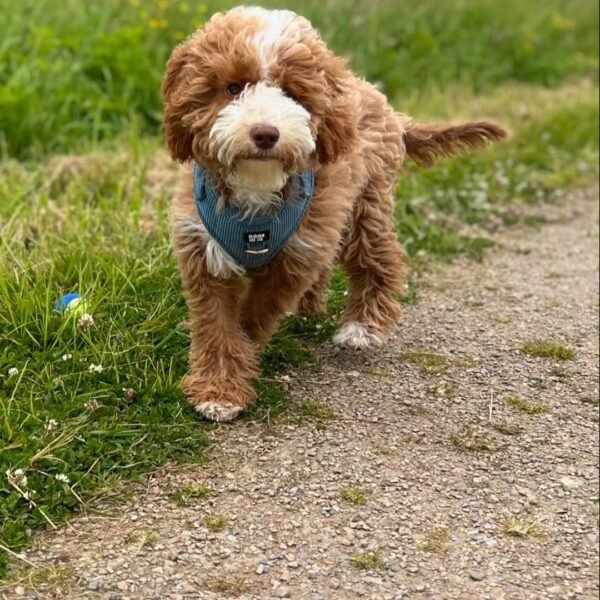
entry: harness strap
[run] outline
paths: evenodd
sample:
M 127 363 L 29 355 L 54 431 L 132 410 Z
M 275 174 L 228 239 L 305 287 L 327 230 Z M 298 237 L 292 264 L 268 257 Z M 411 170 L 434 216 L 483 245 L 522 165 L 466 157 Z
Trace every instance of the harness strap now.
M 292 193 L 290 197 L 283 200 L 280 206 L 274 214 L 243 217 L 240 210 L 229 203 L 219 209 L 217 207 L 220 194 L 215 186 L 209 173 L 196 164 L 194 168 L 194 196 L 199 215 L 208 232 L 237 263 L 248 269 L 259 269 L 272 261 L 285 245 L 298 227 L 309 205 L 314 193 L 314 175 L 312 170 L 308 170 L 294 177 L 292 183 Z

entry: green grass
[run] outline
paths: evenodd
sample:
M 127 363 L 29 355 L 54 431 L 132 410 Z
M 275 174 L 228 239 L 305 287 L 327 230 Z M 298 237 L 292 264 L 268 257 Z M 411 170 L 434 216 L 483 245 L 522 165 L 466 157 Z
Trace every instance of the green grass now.
M 202 518 L 202 524 L 209 530 L 214 532 L 223 530 L 228 524 L 228 520 L 224 517 L 213 515 L 208 515 Z
M 508 535 L 517 538 L 538 540 L 543 537 L 544 534 L 541 528 L 534 522 L 514 516 L 510 516 L 503 522 L 503 532 Z
M 77 510 L 128 492 L 123 482 L 139 478 L 167 460 L 204 461 L 209 425 L 201 424 L 184 399 L 179 385 L 187 369 L 188 334 L 183 326 L 185 311 L 178 275 L 167 242 L 167 209 L 174 174 L 165 155 L 159 153 L 160 85 L 164 63 L 175 41 L 228 2 L 190 3 L 186 13 L 176 1 L 161 11 L 157 0 L 131 1 L 24 0 L 18 3 L 0 0 L 0 349 L 0 578 L 8 556 L 2 547 L 15 550 L 29 543 L 36 528 L 61 524 Z M 445 161 L 427 172 L 408 165 L 399 185 L 395 214 L 397 230 L 415 268 L 463 254 L 479 260 L 490 243 L 486 228 L 519 222 L 523 204 L 561 201 L 564 189 L 597 179 L 598 139 L 596 2 L 573 0 L 567 12 L 559 0 L 536 5 L 515 0 L 441 3 L 430 0 L 357 2 L 298 0 L 285 3 L 312 18 L 336 51 L 349 54 L 355 70 L 380 84 L 397 108 L 423 120 L 491 117 L 510 126 L 513 139 L 476 155 Z M 255 385 L 260 399 L 245 418 L 268 423 L 288 407 L 289 400 L 276 375 L 294 366 L 318 365 L 311 352 L 310 340 L 323 340 L 332 333 L 345 302 L 345 279 L 338 270 L 330 286 L 327 318 L 287 319 L 262 359 L 262 377 Z M 87 329 L 53 311 L 53 301 L 70 290 L 85 294 L 96 325 Z M 490 441 L 464 432 L 453 441 L 460 449 L 491 451 Z M 327 407 L 304 405 L 304 415 L 328 420 Z M 414 303 L 418 290 L 411 285 L 403 300 Z M 181 502 L 198 497 L 181 489 Z
M 446 371 L 448 364 L 448 360 L 445 356 L 433 353 L 420 351 L 409 351 L 401 353 L 401 358 L 405 361 L 414 364 L 419 367 L 422 372 L 426 374 L 438 374 Z
M 211 497 L 214 493 L 213 489 L 209 486 L 202 484 L 189 484 L 171 494 L 170 499 L 177 504 L 181 506 L 186 506 L 194 500 L 203 499 Z
M 0 144 L 7 155 L 22 158 L 86 148 L 121 133 L 124 129 L 145 134 L 157 134 L 161 110 L 159 91 L 164 65 L 174 44 L 197 28 L 215 11 L 240 3 L 236 0 L 189 2 L 154 0 L 96 0 L 91 2 L 46 0 L 0 0 L 0 12 L 3 16 L 0 40 Z M 350 3 L 337 0 L 267 0 L 261 4 L 295 9 L 312 19 L 336 51 L 351 55 L 354 67 L 373 81 L 378 81 L 389 96 L 418 103 L 431 95 L 441 97 L 449 84 L 480 93 L 505 82 L 519 81 L 542 85 L 554 85 L 571 76 L 596 76 L 598 68 L 597 49 L 597 5 L 591 0 L 570 0 L 568 12 L 560 0 L 534 4 L 512 0 L 499 4 L 493 0 L 458 0 L 440 9 L 437 2 L 375 0 Z
M 448 529 L 444 528 L 438 528 L 427 533 L 425 540 L 417 546 L 422 551 L 430 553 L 444 553 L 448 551 L 449 541 L 450 537 Z
M 344 487 L 339 489 L 339 493 L 341 498 L 347 503 L 359 506 L 367 504 L 367 494 L 362 488 L 358 487 Z
M 355 554 L 350 557 L 350 562 L 352 566 L 359 570 L 364 570 L 379 571 L 385 569 L 385 563 L 378 553 L 366 553 L 364 554 Z
M 527 342 L 521 348 L 521 352 L 528 355 L 541 358 L 552 358 L 565 361 L 576 359 L 577 353 L 575 349 L 551 341 L 543 340 L 535 340 L 537 341 Z
M 549 407 L 545 403 L 541 403 L 531 402 L 524 399 L 520 397 L 514 396 L 510 396 L 506 398 L 506 402 L 517 409 L 530 415 L 541 414 L 547 413 L 549 411 Z

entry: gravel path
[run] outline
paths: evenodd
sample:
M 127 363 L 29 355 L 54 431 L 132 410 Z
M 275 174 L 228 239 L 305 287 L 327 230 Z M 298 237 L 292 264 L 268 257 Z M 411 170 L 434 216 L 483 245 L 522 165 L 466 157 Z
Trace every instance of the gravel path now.
M 598 194 L 596 189 L 577 194 L 567 208 L 544 209 L 550 222 L 539 230 L 512 230 L 498 235 L 501 248 L 489 253 L 483 265 L 460 261 L 428 273 L 420 283 L 420 302 L 406 309 L 400 332 L 384 349 L 365 353 L 338 351 L 328 343 L 316 349 L 323 363 L 320 373 L 290 373 L 290 389 L 297 408 L 270 426 L 241 423 L 214 430 L 211 461 L 205 466 L 169 466 L 150 478 L 134 499 L 109 517 L 78 517 L 68 529 L 41 536 L 39 545 L 22 556 L 47 569 L 36 574 L 21 571 L 21 577 L 0 592 L 3 598 L 202 599 L 207 598 L 390 599 L 563 599 L 598 597 Z M 534 357 L 519 351 L 524 343 L 539 339 L 553 341 L 577 350 L 574 361 Z M 175 503 L 171 496 L 179 489 L 184 497 Z

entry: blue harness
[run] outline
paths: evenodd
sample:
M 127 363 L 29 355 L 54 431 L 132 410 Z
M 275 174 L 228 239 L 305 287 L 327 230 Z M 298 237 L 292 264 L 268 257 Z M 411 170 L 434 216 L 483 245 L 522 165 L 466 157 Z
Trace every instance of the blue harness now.
M 237 263 L 248 269 L 258 269 L 271 262 L 287 242 L 299 225 L 312 199 L 314 190 L 314 176 L 312 170 L 308 170 L 293 178 L 291 196 L 285 199 L 273 215 L 262 215 L 251 217 L 242 217 L 239 209 L 227 203 L 217 211 L 217 205 L 220 195 L 213 183 L 209 174 L 196 164 L 194 170 L 194 196 L 199 215 L 208 232 Z

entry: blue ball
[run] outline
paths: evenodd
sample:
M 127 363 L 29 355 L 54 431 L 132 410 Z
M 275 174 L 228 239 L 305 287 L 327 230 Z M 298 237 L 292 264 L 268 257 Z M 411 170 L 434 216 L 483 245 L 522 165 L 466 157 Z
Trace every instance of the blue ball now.
M 56 312 L 60 313 L 64 313 L 75 307 L 78 304 L 83 301 L 83 297 L 76 293 L 70 293 L 63 296 L 54 304 L 54 308 Z

